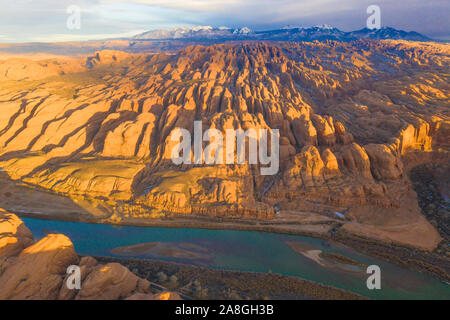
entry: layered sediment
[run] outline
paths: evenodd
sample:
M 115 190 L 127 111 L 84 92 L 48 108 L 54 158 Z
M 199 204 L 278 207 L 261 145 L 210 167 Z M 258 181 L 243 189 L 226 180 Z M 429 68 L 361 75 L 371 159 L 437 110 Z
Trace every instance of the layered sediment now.
M 340 226 L 348 233 L 427 250 L 434 250 L 443 238 L 421 213 L 414 190 L 407 174 L 412 167 L 429 162 L 448 163 L 450 126 L 449 117 L 449 45 L 398 41 L 357 41 L 350 43 L 329 42 L 317 43 L 256 43 L 189 47 L 175 54 L 130 54 L 113 51 L 101 51 L 86 59 L 34 61 L 8 60 L 0 63 L 0 146 L 0 166 L 12 179 L 66 196 L 79 202 L 90 200 L 102 214 L 91 214 L 116 223 L 132 219 L 159 219 L 176 216 L 199 216 L 277 221 L 277 212 L 292 214 L 308 212 L 329 216 L 336 212 L 344 217 Z M 280 171 L 274 176 L 261 176 L 260 165 L 176 165 L 170 160 L 175 143 L 170 138 L 175 129 L 182 128 L 193 134 L 194 121 L 201 121 L 204 129 L 216 129 L 224 133 L 228 129 L 278 129 L 280 134 Z

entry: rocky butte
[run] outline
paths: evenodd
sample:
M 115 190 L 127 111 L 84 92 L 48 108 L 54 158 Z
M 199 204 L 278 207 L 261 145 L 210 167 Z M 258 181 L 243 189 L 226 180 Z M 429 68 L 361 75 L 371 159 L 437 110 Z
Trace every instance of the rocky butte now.
M 241 221 L 251 221 L 256 228 L 288 233 L 311 234 L 328 237 L 336 231 L 384 242 L 431 251 L 442 241 L 441 236 L 422 214 L 408 174 L 410 169 L 424 163 L 437 162 L 447 166 L 450 133 L 449 110 L 449 45 L 389 40 L 359 40 L 354 42 L 246 43 L 188 47 L 175 54 L 132 54 L 115 51 L 101 51 L 84 59 L 51 59 L 38 61 L 11 59 L 0 62 L 0 166 L 8 178 L 31 187 L 68 197 L 88 212 L 71 218 L 111 223 L 151 223 L 160 221 L 169 224 L 182 218 L 194 223 L 204 216 L 217 222 L 232 217 L 237 226 Z M 176 143 L 169 137 L 176 128 L 183 128 L 193 134 L 194 121 L 201 121 L 204 129 L 216 129 L 225 134 L 226 129 L 278 129 L 280 134 L 280 170 L 275 176 L 261 176 L 259 165 L 174 165 L 171 160 L 171 151 Z M 14 204 L 2 202 L 3 207 L 14 212 Z M 38 214 L 36 208 L 28 207 L 23 211 Z

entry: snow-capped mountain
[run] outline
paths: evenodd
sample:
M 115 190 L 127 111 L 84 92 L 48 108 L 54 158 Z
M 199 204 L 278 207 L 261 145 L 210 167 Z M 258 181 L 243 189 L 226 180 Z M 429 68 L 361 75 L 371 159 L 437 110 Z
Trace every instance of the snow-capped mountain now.
M 268 40 L 291 41 L 298 41 L 331 40 L 342 41 L 346 40 L 345 37 L 345 33 L 338 29 L 334 27 L 328 26 L 313 26 L 315 27 L 306 28 L 298 27 L 284 28 L 276 30 L 257 32 L 254 33 L 253 38 L 260 40 Z
M 388 27 L 371 30 L 367 28 L 350 32 L 344 32 L 335 27 L 325 24 L 307 28 L 301 27 L 286 27 L 274 30 L 260 31 L 253 31 L 246 27 L 238 29 L 234 29 L 226 27 L 199 26 L 195 27 L 182 27 L 165 30 L 153 30 L 137 35 L 132 39 L 141 40 L 179 40 L 212 41 L 216 42 L 234 40 L 263 40 L 286 41 L 312 41 L 316 40 L 321 41 L 325 40 L 346 41 L 351 41 L 359 39 L 397 39 L 419 41 L 431 41 L 431 39 L 416 32 L 408 32 Z
M 248 34 L 252 33 L 252 30 L 246 27 L 244 27 L 240 29 L 235 29 L 233 33 L 234 34 L 244 34 L 248 35 Z
M 324 30 L 331 30 L 336 29 L 336 28 L 330 25 L 326 24 L 320 24 L 322 25 L 317 25 L 313 27 L 316 28 Z
M 382 27 L 384 28 L 371 30 L 367 28 L 364 28 L 360 30 L 354 31 L 349 33 L 349 36 L 358 39 L 362 38 L 367 39 L 396 39 L 418 41 L 430 41 L 431 39 L 414 31 L 408 32 L 388 27 Z
M 249 28 L 245 27 L 240 29 L 234 29 L 226 27 L 197 26 L 195 27 L 180 27 L 167 30 L 154 30 L 143 33 L 135 36 L 134 39 L 147 40 L 178 40 L 182 39 L 193 40 L 212 40 L 229 39 L 234 38 L 238 36 L 251 34 L 252 32 Z

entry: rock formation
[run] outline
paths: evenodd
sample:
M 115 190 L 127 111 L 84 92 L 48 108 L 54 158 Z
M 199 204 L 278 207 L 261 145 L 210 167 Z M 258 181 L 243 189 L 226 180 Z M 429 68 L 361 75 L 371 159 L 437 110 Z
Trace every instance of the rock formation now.
M 6 81 L 0 82 L 0 166 L 12 179 L 70 197 L 95 202 L 109 217 L 105 221 L 118 222 L 130 219 L 155 219 L 183 215 L 200 215 L 254 219 L 276 219 L 274 206 L 284 210 L 311 211 L 324 214 L 336 211 L 348 213 L 352 232 L 385 240 L 432 250 L 440 241 L 438 233 L 422 216 L 406 172 L 414 165 L 429 161 L 448 162 L 449 132 L 449 45 L 400 41 L 360 41 L 349 43 L 329 42 L 268 44 L 256 43 L 189 47 L 175 54 L 132 54 L 110 51 L 99 52 L 86 59 L 47 62 L 6 61 L 1 64 L 0 73 Z M 176 128 L 187 129 L 192 135 L 194 121 L 202 121 L 204 130 L 212 128 L 224 133 L 226 129 L 278 129 L 280 133 L 280 172 L 274 176 L 260 176 L 259 165 L 174 165 L 170 158 L 175 143 L 169 139 Z M 352 212 L 365 212 L 369 218 L 376 213 L 383 217 L 376 220 L 358 218 Z M 33 70 L 23 75 L 18 63 Z M 42 69 L 50 76 L 44 79 Z M 408 228 L 408 223 L 419 227 Z
M 0 216 L 0 300 L 10 299 L 19 300 L 67 300 L 71 299 L 92 300 L 113 300 L 130 298 L 143 297 L 148 300 L 163 300 L 180 298 L 176 293 L 166 292 L 155 294 L 150 294 L 150 282 L 135 275 L 123 266 L 117 263 L 110 263 L 106 265 L 100 265 L 93 257 L 84 257 L 80 259 L 76 253 L 70 239 L 60 234 L 49 234 L 34 244 L 33 236 L 30 231 L 16 215 L 1 211 Z M 66 285 L 70 276 L 66 274 L 67 268 L 72 265 L 80 266 L 81 290 L 71 289 Z
M 30 245 L 34 242 L 34 238 L 30 231 L 18 217 L 11 213 L 7 213 L 0 209 L 0 256 L 4 259 L 14 256 L 18 255 L 22 250 Z

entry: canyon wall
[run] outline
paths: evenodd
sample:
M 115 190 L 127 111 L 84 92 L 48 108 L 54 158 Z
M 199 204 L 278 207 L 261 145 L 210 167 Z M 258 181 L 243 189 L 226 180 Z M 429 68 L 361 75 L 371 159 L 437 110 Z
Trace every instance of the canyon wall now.
M 116 219 L 137 218 L 158 218 L 175 215 L 199 215 L 269 220 L 275 218 L 277 210 L 311 211 L 325 214 L 336 211 L 345 213 L 356 226 L 353 231 L 376 225 L 376 213 L 382 215 L 387 228 L 391 220 L 418 221 L 431 235 L 426 247 L 433 247 L 439 238 L 421 217 L 415 194 L 407 175 L 409 168 L 420 163 L 436 161 L 448 163 L 449 119 L 449 45 L 400 41 L 361 41 L 347 43 L 334 42 L 294 43 L 254 43 L 189 47 L 176 54 L 130 54 L 113 51 L 101 51 L 86 59 L 34 61 L 5 61 L 0 63 L 0 166 L 12 179 L 76 199 L 97 199 Z M 174 165 L 170 159 L 175 143 L 169 138 L 176 128 L 183 128 L 193 134 L 194 121 L 202 121 L 203 130 L 216 129 L 224 133 L 228 129 L 278 129 L 280 133 L 280 171 L 274 176 L 261 176 L 259 165 Z

